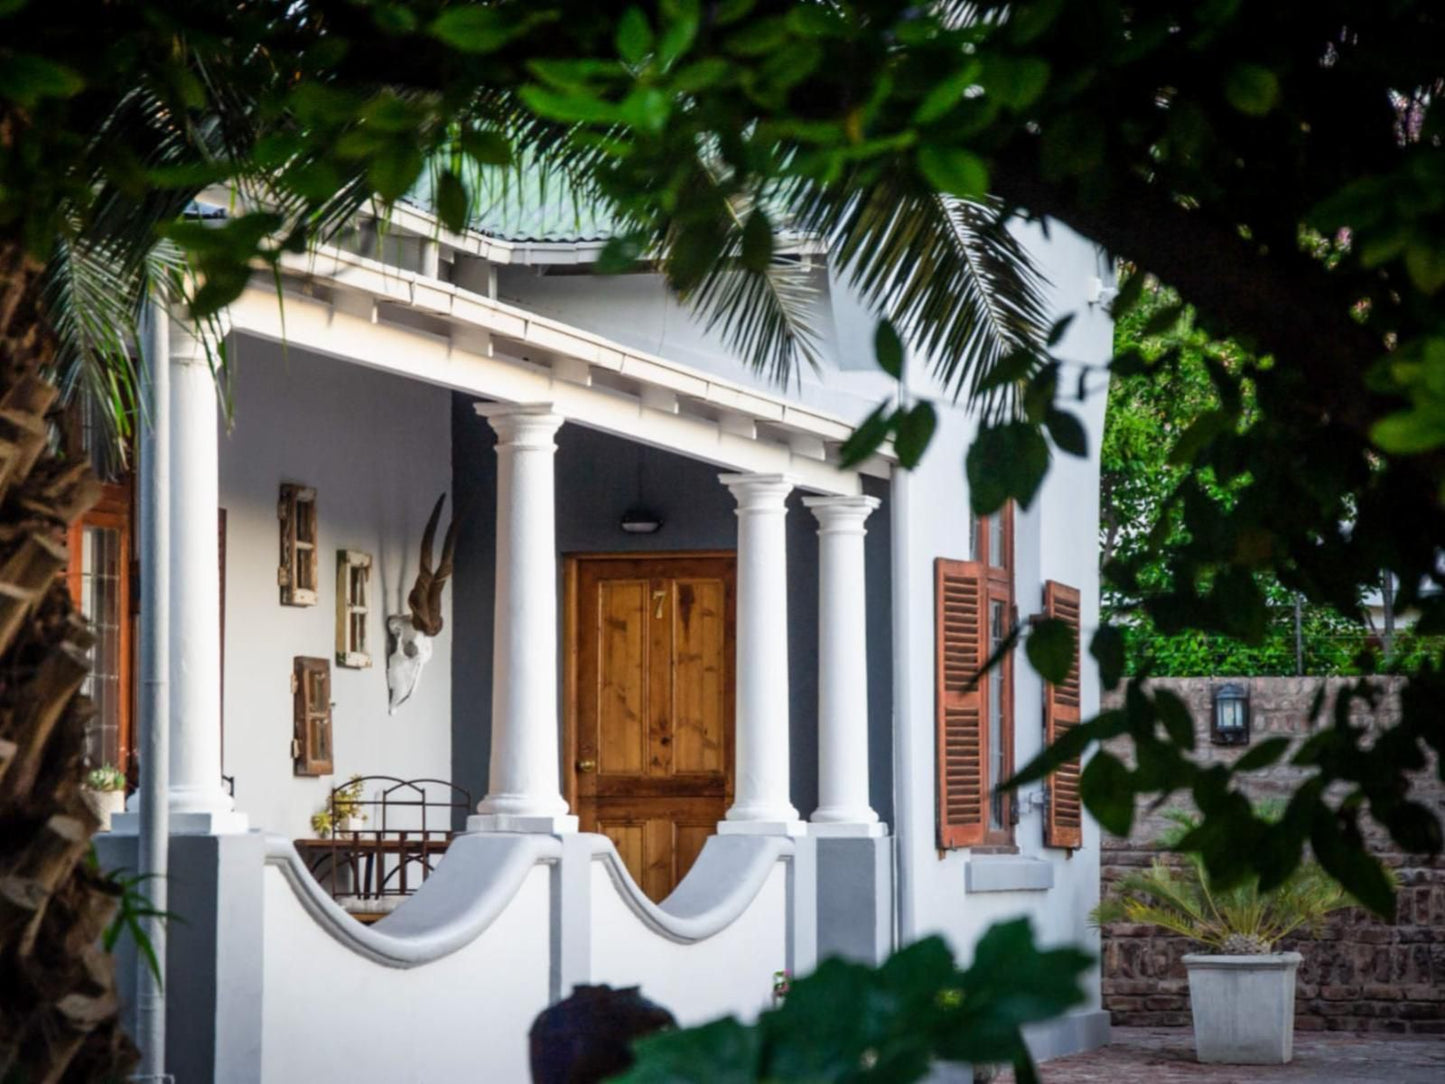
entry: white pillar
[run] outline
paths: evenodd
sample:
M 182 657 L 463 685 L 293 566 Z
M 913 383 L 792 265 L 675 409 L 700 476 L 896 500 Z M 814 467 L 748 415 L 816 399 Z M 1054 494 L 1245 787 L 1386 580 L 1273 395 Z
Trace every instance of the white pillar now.
M 144 568 L 142 575 L 169 575 L 169 689 L 170 741 L 168 806 L 172 834 L 201 834 L 246 831 L 247 819 L 237 811 L 221 780 L 221 643 L 218 520 L 218 401 L 212 369 L 204 344 L 197 338 L 188 319 L 178 317 L 171 320 L 169 372 L 169 517 L 170 539 L 168 569 Z
M 717 828 L 719 833 L 805 835 L 806 828 L 790 801 L 788 645 L 785 502 L 795 483 L 789 476 L 777 474 L 721 474 L 720 479 L 732 492 L 738 504 L 736 683 L 736 753 L 734 802 Z
M 564 420 L 546 404 L 479 404 L 476 409 L 496 430 L 498 462 L 492 718 L 489 790 L 468 825 L 470 831 L 511 832 L 576 832 L 577 824 L 560 792 L 555 513 L 554 436 Z
M 887 832 L 869 802 L 868 706 L 866 638 L 865 521 L 881 502 L 868 495 L 807 498 L 803 502 L 819 523 L 819 806 L 810 819 L 811 835 L 880 837 Z

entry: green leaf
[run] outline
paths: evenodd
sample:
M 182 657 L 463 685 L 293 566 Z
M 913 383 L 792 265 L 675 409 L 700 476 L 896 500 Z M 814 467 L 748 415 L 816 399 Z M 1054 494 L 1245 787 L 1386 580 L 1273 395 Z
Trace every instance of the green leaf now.
M 1403 455 L 1418 454 L 1432 450 L 1445 443 L 1445 414 L 1438 410 L 1428 410 L 1418 407 L 1412 410 L 1392 414 L 1375 423 L 1371 430 L 1371 438 L 1383 451 Z
M 368 168 L 367 177 L 374 191 L 384 202 L 395 202 L 410 190 L 420 174 L 424 164 L 420 150 L 414 146 L 399 142 L 390 146 L 373 157 Z
M 896 417 L 894 447 L 900 463 L 906 470 L 916 467 L 931 440 L 937 426 L 937 416 L 933 405 L 926 401 L 920 401 L 907 411 L 900 411 Z
M 1134 813 L 1134 796 L 1130 772 L 1121 761 L 1110 753 L 1100 750 L 1087 761 L 1080 778 L 1080 795 L 1083 802 L 1105 830 L 1114 835 L 1124 837 L 1129 835 Z
M 913 114 L 913 123 L 923 125 L 940 119 L 950 112 L 964 96 L 970 86 L 975 86 L 981 66 L 977 60 L 969 59 L 963 66 L 936 84 L 925 96 Z
M 1026 654 L 1033 669 L 1050 683 L 1059 684 L 1066 680 L 1076 658 L 1077 642 L 1073 627 L 1067 622 L 1058 618 L 1046 618 L 1033 625 L 1025 643 Z
M 1405 262 L 1407 271 L 1415 285 L 1425 294 L 1431 295 L 1439 291 L 1445 284 L 1445 250 L 1427 240 L 1415 240 L 1406 251 Z
M 1202 414 L 1195 419 L 1180 437 L 1169 453 L 1168 462 L 1172 465 L 1186 465 L 1193 462 L 1201 450 L 1219 435 L 1231 428 L 1233 422 L 1230 415 L 1220 410 L 1211 410 Z
M 876 407 L 843 444 L 839 452 L 841 465 L 846 468 L 855 466 L 874 454 L 887 438 L 893 427 L 893 417 L 890 404 L 885 402 Z
M 633 66 L 640 65 L 651 49 L 654 41 L 651 27 L 646 16 L 638 6 L 631 6 L 621 16 L 614 39 L 618 54 L 624 61 Z
M 673 1084 L 683 1080 L 701 1084 L 754 1084 L 759 1079 L 758 1064 L 761 1051 L 761 1034 L 758 1029 L 746 1027 L 734 1018 L 726 1018 L 685 1030 L 665 1031 L 639 1039 L 632 1046 L 637 1059 L 632 1067 L 620 1075 L 612 1078 L 613 1084 Z
M 663 18 L 662 27 L 657 49 L 657 64 L 664 72 L 668 70 L 691 49 L 699 29 L 701 18 L 699 0 L 663 0 L 660 6 Z
M 458 51 L 473 54 L 492 53 L 539 22 L 555 19 L 555 13 L 521 15 L 515 8 L 501 9 L 497 7 L 470 4 L 446 8 L 429 27 L 430 34 Z
M 533 85 L 521 87 L 519 94 L 525 104 L 542 118 L 569 123 L 615 123 L 621 119 L 619 106 L 599 96 L 583 93 L 563 93 Z
M 513 160 L 512 145 L 506 136 L 495 130 L 466 127 L 461 130 L 459 141 L 461 150 L 481 166 L 509 166 Z
M 889 375 L 896 379 L 902 379 L 904 360 L 904 350 L 902 342 L 890 320 L 885 318 L 879 321 L 875 334 L 875 356 L 880 367 Z
M 1082 424 L 1076 416 L 1068 412 L 1055 408 L 1051 408 L 1045 413 L 1044 421 L 1055 444 L 1064 452 L 1079 457 L 1086 457 L 1088 453 L 1088 445 L 1086 432 Z
M 599 274 L 615 274 L 627 272 L 634 268 L 642 254 L 643 246 L 638 238 L 628 235 L 615 235 L 607 240 L 599 254 L 594 266 Z
M 767 272 L 772 260 L 774 243 L 772 226 L 766 214 L 761 207 L 754 207 L 744 227 L 741 250 L 741 263 L 749 270 L 759 274 Z
M 983 160 L 971 152 L 957 147 L 925 145 L 917 153 L 918 168 L 925 178 L 938 192 L 966 199 L 978 199 L 988 194 L 988 170 Z
M 445 170 L 439 175 L 434 196 L 436 210 L 443 226 L 452 232 L 459 233 L 466 227 L 469 211 L 469 195 L 465 186 L 460 178 L 450 170 Z
M 1237 110 L 1250 115 L 1264 115 L 1274 108 L 1279 98 L 1279 85 L 1277 76 L 1269 69 L 1258 64 L 1240 63 L 1231 68 L 1225 77 L 1224 90 L 1226 98 Z
M 966 455 L 966 472 L 970 490 L 970 505 L 977 515 L 993 514 L 1010 499 L 1015 499 L 1024 510 L 1030 507 L 1048 469 L 1050 455 L 1047 442 L 1036 427 L 1021 421 L 1012 421 L 999 425 L 982 427 Z
M 45 98 L 69 98 L 79 93 L 86 86 L 83 77 L 73 69 L 40 56 L 26 53 L 9 53 L 0 58 L 0 98 L 8 99 L 26 108 L 31 108 Z
M 1274 765 L 1291 747 L 1291 739 L 1284 737 L 1275 737 L 1260 742 L 1248 750 L 1233 766 L 1234 772 L 1248 772 L 1255 771 Z
M 1185 307 L 1181 302 L 1163 307 L 1155 313 L 1147 320 L 1137 335 L 1141 338 L 1148 338 L 1164 334 L 1170 331 L 1177 325 Z
M 1117 688 L 1123 676 L 1126 665 L 1126 649 L 1123 635 L 1120 629 L 1111 625 L 1101 625 L 1095 632 L 1090 645 L 1090 654 L 1098 664 L 1101 682 L 1106 690 L 1111 690 Z
M 1002 105 L 1016 111 L 1022 111 L 1035 102 L 1047 86 L 1050 74 L 1049 63 L 1035 57 L 1010 57 L 1002 55 L 991 55 L 985 59 L 980 80 L 989 96 Z

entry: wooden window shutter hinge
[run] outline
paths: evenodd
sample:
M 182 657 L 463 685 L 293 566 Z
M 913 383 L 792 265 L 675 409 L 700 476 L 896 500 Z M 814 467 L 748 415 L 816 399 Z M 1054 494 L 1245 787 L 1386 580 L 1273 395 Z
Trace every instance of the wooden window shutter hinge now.
M 291 753 L 293 760 L 300 760 L 302 753 L 301 740 L 298 738 L 293 738 L 291 744 Z

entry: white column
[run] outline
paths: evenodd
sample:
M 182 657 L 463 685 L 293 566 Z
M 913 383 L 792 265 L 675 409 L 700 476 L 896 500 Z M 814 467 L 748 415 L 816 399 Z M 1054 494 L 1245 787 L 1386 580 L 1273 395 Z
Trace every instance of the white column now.
M 719 833 L 803 835 L 807 830 L 789 799 L 789 705 L 785 501 L 795 484 L 789 476 L 777 474 L 723 474 L 719 478 L 732 492 L 738 504 L 736 682 L 735 734 L 736 738 L 735 799 L 718 828 Z
M 810 819 L 810 835 L 880 837 L 887 832 L 869 803 L 868 704 L 866 638 L 865 521 L 881 502 L 868 495 L 807 498 L 803 502 L 819 523 L 819 806 Z
M 476 409 L 496 430 L 498 462 L 492 718 L 489 790 L 468 825 L 470 831 L 574 833 L 578 826 L 560 792 L 555 513 L 554 436 L 564 420 L 546 404 L 479 404 Z
M 170 539 L 168 569 L 143 568 L 142 575 L 169 575 L 169 674 L 170 750 L 169 808 L 171 833 L 198 834 L 246 831 L 246 818 L 237 812 L 221 781 L 221 647 L 218 518 L 218 400 L 211 365 L 204 345 L 195 335 L 188 320 L 180 316 L 171 320 L 169 372 L 169 517 Z

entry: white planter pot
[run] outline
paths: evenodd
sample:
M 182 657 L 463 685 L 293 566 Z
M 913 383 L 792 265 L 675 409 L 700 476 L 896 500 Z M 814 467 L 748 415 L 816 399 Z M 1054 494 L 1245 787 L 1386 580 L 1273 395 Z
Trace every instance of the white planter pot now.
M 112 814 L 124 812 L 126 796 L 124 790 L 99 791 L 84 787 L 84 796 L 99 820 L 101 831 L 109 831 L 111 826 Z
M 344 833 L 350 833 L 364 831 L 367 823 L 364 818 L 356 816 L 352 816 L 341 819 L 339 830 Z
M 1302 958 L 1298 952 L 1263 955 L 1186 955 L 1183 959 L 1188 971 L 1197 1059 L 1201 1062 L 1236 1064 L 1284 1064 L 1292 1060 L 1296 971 Z

